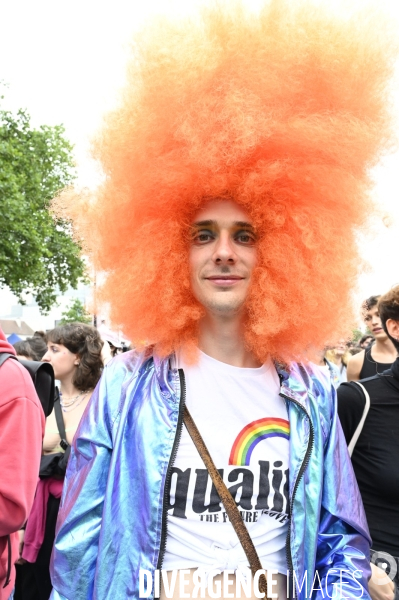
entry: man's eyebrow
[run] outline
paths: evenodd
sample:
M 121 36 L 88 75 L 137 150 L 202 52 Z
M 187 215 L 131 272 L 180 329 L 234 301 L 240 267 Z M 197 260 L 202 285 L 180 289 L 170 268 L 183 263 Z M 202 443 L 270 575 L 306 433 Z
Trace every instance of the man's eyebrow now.
M 202 220 L 204 221 L 199 221 L 192 224 L 191 226 L 193 227 L 197 227 L 197 228 L 214 226 L 216 225 L 216 221 L 212 220 Z
M 236 221 L 235 223 L 234 221 L 234 226 L 246 229 L 254 230 L 254 226 L 250 223 L 241 221 Z
M 196 227 L 197 228 L 217 226 L 217 221 L 211 220 L 202 220 L 204 221 L 199 221 L 192 224 L 192 227 Z M 236 221 L 232 223 L 234 227 L 237 227 L 250 230 L 254 230 L 254 228 L 252 224 L 247 222 L 241 221 Z

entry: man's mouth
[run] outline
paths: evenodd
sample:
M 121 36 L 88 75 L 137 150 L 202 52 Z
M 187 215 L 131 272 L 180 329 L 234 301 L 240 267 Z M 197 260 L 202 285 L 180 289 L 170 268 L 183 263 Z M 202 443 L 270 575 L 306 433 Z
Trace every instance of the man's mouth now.
M 209 276 L 204 279 L 206 279 L 210 281 L 214 284 L 222 287 L 231 286 L 236 284 L 244 279 L 245 278 L 237 275 L 227 274 L 223 274 L 225 275 L 219 275 Z

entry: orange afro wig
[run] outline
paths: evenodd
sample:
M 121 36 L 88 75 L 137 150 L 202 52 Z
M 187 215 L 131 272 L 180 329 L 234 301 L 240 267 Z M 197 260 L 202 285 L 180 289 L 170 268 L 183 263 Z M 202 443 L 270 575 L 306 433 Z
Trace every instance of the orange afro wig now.
M 194 215 L 211 198 L 232 198 L 248 212 L 258 232 L 260 258 L 247 306 L 246 344 L 262 360 L 269 354 L 285 362 L 304 357 L 310 346 L 320 347 L 346 329 L 352 318 L 351 291 L 360 265 L 356 237 L 372 207 L 370 170 L 393 142 L 388 87 L 396 55 L 385 25 L 369 12 L 341 18 L 311 1 L 270 0 L 260 12 L 250 12 L 242 3 L 231 0 L 227 4 L 204 8 L 196 18 L 172 22 L 162 18 L 146 26 L 136 38 L 118 108 L 108 115 L 93 148 L 106 176 L 92 199 L 75 198 L 68 209 L 97 269 L 107 274 L 100 297 L 111 305 L 111 318 L 135 344 L 152 343 L 163 356 L 182 344 L 195 342 L 203 310 L 189 290 L 187 227 Z

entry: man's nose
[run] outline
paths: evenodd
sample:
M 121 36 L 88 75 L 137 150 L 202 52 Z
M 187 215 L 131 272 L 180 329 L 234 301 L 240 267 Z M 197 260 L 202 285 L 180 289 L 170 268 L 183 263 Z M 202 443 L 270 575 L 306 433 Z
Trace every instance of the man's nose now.
M 221 232 L 221 233 L 216 243 L 215 250 L 213 257 L 214 262 L 218 264 L 233 264 L 236 260 L 236 256 L 234 246 L 232 241 L 228 232 Z

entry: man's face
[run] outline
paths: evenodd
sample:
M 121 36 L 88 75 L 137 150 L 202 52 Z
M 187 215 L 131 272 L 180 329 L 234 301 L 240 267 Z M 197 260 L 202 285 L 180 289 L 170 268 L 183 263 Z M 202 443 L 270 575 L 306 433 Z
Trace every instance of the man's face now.
M 379 315 L 377 305 L 375 305 L 365 312 L 365 316 L 364 320 L 369 330 L 373 335 L 377 339 L 384 340 L 388 338 L 385 332 L 382 327 L 381 321 Z
M 373 340 L 374 339 L 371 335 L 370 337 L 366 338 L 360 345 L 361 348 L 367 348 Z
M 339 341 L 335 347 L 334 349 L 335 351 L 335 355 L 340 357 L 344 356 L 344 355 L 347 350 L 345 340 L 339 340 Z
M 220 315 L 230 315 L 239 312 L 243 306 L 247 297 L 253 271 L 257 261 L 256 235 L 250 219 L 246 211 L 234 202 L 229 200 L 215 200 L 210 202 L 196 214 L 191 227 L 189 261 L 190 266 L 191 286 L 194 296 L 209 312 Z

